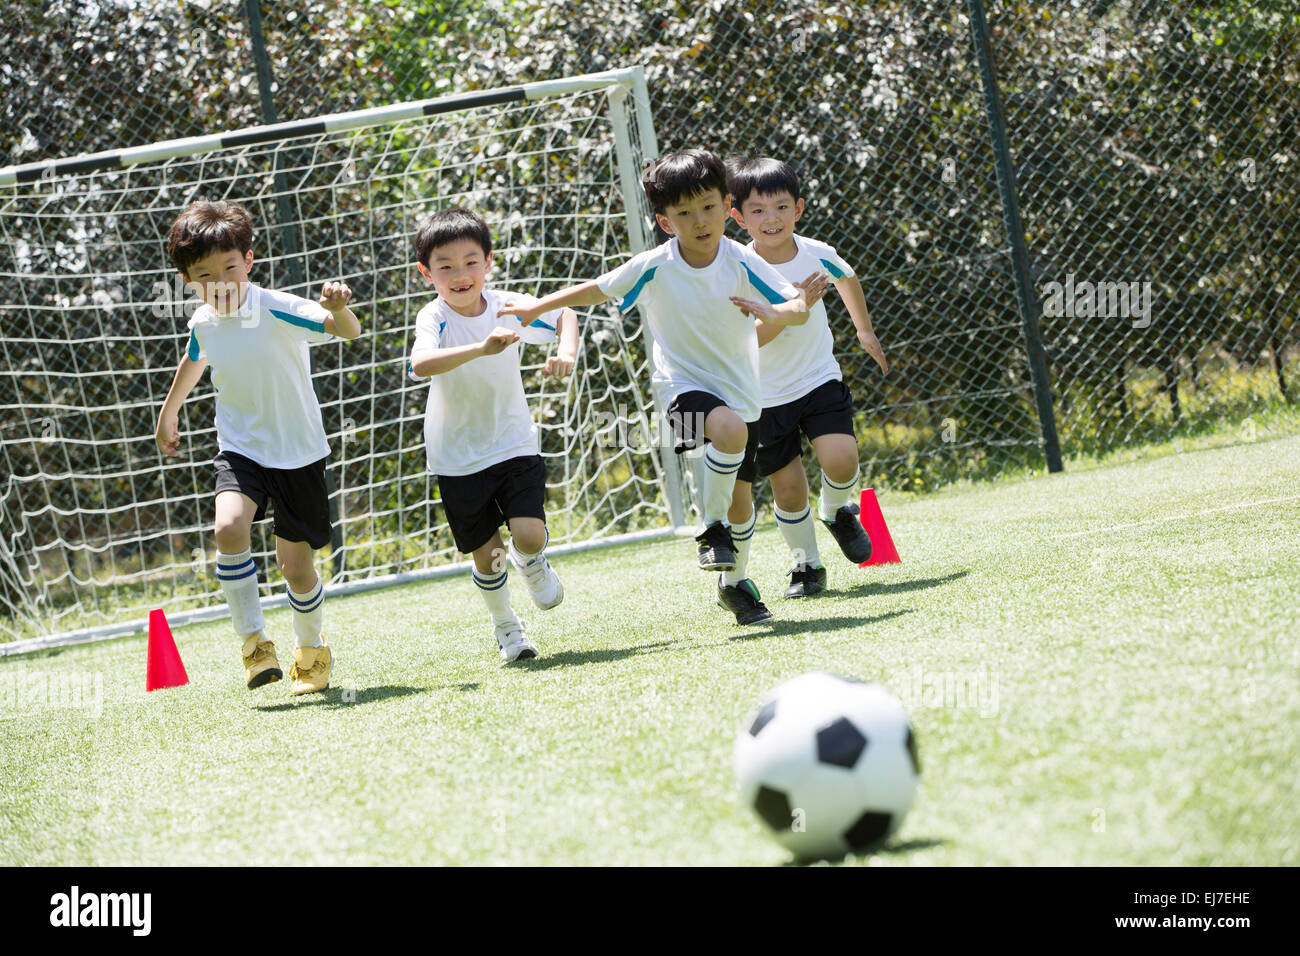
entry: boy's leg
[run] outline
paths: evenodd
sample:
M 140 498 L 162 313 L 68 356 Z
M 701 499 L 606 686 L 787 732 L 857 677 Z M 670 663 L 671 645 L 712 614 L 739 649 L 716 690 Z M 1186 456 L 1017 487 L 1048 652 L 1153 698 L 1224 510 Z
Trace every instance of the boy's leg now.
M 507 662 L 535 657 L 537 652 L 524 633 L 523 626 L 511 607 L 508 579 L 509 573 L 508 552 L 498 528 L 507 517 L 501 507 L 502 497 L 507 498 L 513 466 L 507 461 L 467 476 L 440 476 L 439 485 L 444 508 L 458 550 L 471 556 L 473 563 L 472 578 L 489 611 L 494 627 L 494 637 L 500 654 Z
M 307 541 L 290 541 L 277 536 L 276 543 L 277 562 L 286 583 L 290 605 L 294 611 L 294 628 L 297 647 L 320 647 L 323 619 L 323 584 L 314 567 L 313 550 Z
M 217 545 L 217 576 L 231 612 L 231 619 L 236 633 L 242 640 L 261 632 L 265 625 L 258 595 L 257 567 L 251 553 L 251 527 L 258 510 L 258 504 L 247 495 L 235 490 L 224 490 L 217 493 L 215 504 L 216 513 L 214 535 Z
M 852 434 L 824 434 L 811 439 L 814 452 L 821 469 L 821 480 L 822 486 L 819 498 L 819 515 L 825 521 L 833 521 L 839 509 L 849 503 L 860 478 L 857 441 Z
M 869 559 L 872 546 L 858 518 L 859 505 L 851 500 L 859 482 L 858 452 L 853 430 L 853 402 L 851 394 L 842 381 L 832 379 L 816 387 L 802 399 L 799 426 L 812 444 L 815 455 L 821 467 L 821 488 L 818 507 L 819 517 L 831 532 L 845 557 L 857 565 Z
M 524 632 L 522 624 L 511 608 L 509 591 L 507 550 L 499 531 L 495 531 L 488 541 L 471 552 L 474 567 L 472 575 L 475 586 L 483 597 L 492 618 L 499 652 L 506 662 L 537 657 L 537 651 Z
M 511 563 L 522 574 L 533 601 L 541 609 L 546 610 L 554 607 L 562 602 L 564 594 L 562 585 L 543 552 L 549 541 L 549 533 L 544 522 L 540 519 L 531 517 L 512 517 L 507 520 L 511 536 L 509 547 Z
M 802 456 L 795 458 L 770 476 L 774 501 L 774 510 L 778 525 L 793 557 L 793 566 L 790 572 L 791 581 L 785 593 L 787 599 L 811 596 L 825 590 L 826 572 L 821 562 L 811 507 L 809 503 L 809 491 Z
M 563 587 L 543 552 L 549 541 L 544 515 L 546 484 L 545 461 L 539 456 L 525 456 L 503 463 L 505 472 L 497 500 L 501 513 L 505 516 L 511 535 L 509 551 L 512 564 L 523 576 L 533 602 L 543 610 L 555 607 L 563 601 Z
M 257 567 L 251 552 L 251 525 L 263 515 L 267 497 L 264 471 L 255 462 L 236 454 L 222 452 L 215 459 L 216 485 L 214 538 L 217 544 L 217 576 L 231 613 L 232 624 L 240 640 L 246 684 L 251 690 L 282 678 L 282 672 L 272 643 L 264 639 L 263 629 L 265 625 L 259 598 Z
M 704 422 L 704 435 L 710 444 L 705 453 L 702 485 L 701 504 L 704 522 L 706 526 L 723 520 L 731 505 L 737 474 L 745 458 L 749 434 L 748 426 L 734 411 L 725 405 L 719 405 L 708 412 Z
M 314 566 L 314 551 L 325 546 L 331 538 L 327 484 L 325 474 L 326 458 L 295 469 L 265 469 L 273 506 L 277 561 L 286 584 L 289 602 L 293 611 L 295 638 L 294 661 L 290 670 L 291 696 L 319 692 L 328 688 L 332 664 L 332 650 L 322 637 L 324 592 L 323 583 Z
M 758 422 L 747 424 L 747 442 L 734 486 L 731 504 L 728 513 L 734 545 L 735 563 L 733 568 L 722 572 L 718 586 L 718 603 L 735 614 L 738 624 L 752 624 L 770 620 L 771 613 L 762 602 L 756 585 L 747 576 L 747 567 L 756 519 L 752 495 L 752 482 L 757 476 L 756 461 L 759 438 Z

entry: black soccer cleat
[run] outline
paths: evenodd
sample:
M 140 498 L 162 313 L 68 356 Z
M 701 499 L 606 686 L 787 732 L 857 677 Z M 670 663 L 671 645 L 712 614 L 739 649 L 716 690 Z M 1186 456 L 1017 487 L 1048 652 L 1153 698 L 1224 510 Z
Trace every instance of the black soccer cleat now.
M 798 598 L 811 596 L 824 591 L 826 587 L 827 573 L 824 567 L 812 567 L 806 564 L 796 566 L 790 573 L 791 577 L 791 582 L 785 593 L 785 598 Z
M 698 560 L 700 568 L 707 571 L 726 571 L 734 569 L 736 560 L 735 553 L 735 545 L 729 529 L 720 522 L 713 522 L 696 539 L 698 546 Z
M 739 625 L 755 624 L 770 620 L 772 616 L 769 610 L 760 600 L 758 590 L 752 579 L 745 579 L 733 586 L 725 586 L 720 577 L 718 587 L 717 603 L 722 607 L 733 612 Z
M 858 517 L 860 510 L 856 503 L 850 503 L 839 508 L 833 521 L 822 521 L 835 539 L 845 557 L 857 565 L 869 560 L 872 553 L 871 543 Z

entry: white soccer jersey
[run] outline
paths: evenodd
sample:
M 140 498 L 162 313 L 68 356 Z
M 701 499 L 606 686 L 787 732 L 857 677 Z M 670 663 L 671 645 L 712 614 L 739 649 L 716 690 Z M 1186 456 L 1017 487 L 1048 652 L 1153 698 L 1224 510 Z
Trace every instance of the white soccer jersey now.
M 714 261 L 704 268 L 693 268 L 681 258 L 676 237 L 654 249 L 639 254 L 596 280 L 603 294 L 621 298 L 621 310 L 644 304 L 646 319 L 653 336 L 653 381 L 664 388 L 665 405 L 681 393 L 698 389 L 717 395 L 746 422 L 756 421 L 761 413 L 757 338 L 753 318 L 745 316 L 728 297 L 762 298 L 775 305 L 796 296 L 799 291 L 752 250 L 724 236 Z
M 235 312 L 220 316 L 207 304 L 200 306 L 188 322 L 190 334 L 187 354 L 192 361 L 207 358 L 217 393 L 215 422 L 220 450 L 248 457 L 267 468 L 288 469 L 303 467 L 327 456 L 330 451 L 310 376 L 308 344 L 333 339 L 323 326 L 330 313 L 318 303 L 287 293 L 265 289 L 250 283 L 243 305 Z
M 447 372 L 429 377 L 430 387 L 425 416 L 425 436 L 428 470 L 436 475 L 459 476 L 473 474 L 510 458 L 539 454 L 537 429 L 527 404 L 520 372 L 521 343 L 543 344 L 555 340 L 560 310 L 549 311 L 526 327 L 514 315 L 498 315 L 504 304 L 527 297 L 493 290 L 484 290 L 485 310 L 476 317 L 464 317 L 437 297 L 418 313 L 413 352 L 435 348 L 451 348 L 480 343 L 498 326 L 517 332 L 521 339 L 495 355 L 479 356 Z M 410 375 L 415 381 L 425 381 L 411 370 Z
M 825 382 L 843 378 L 834 354 L 834 344 L 823 301 L 819 301 L 811 308 L 809 319 L 804 325 L 787 327 L 759 350 L 760 376 L 763 408 L 768 408 L 794 401 Z M 854 275 L 852 268 L 826 243 L 795 235 L 796 256 L 789 261 L 771 266 L 787 280 L 793 282 L 801 281 L 818 271 L 828 272 L 832 281 Z

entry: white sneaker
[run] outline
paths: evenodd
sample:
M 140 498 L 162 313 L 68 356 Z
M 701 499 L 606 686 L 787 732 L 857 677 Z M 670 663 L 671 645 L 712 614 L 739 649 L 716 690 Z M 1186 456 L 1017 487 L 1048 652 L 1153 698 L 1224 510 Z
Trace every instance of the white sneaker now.
M 522 622 L 512 621 L 496 625 L 495 630 L 495 635 L 501 657 L 506 662 L 528 659 L 537 657 L 537 649 L 524 632 Z
M 545 610 L 553 608 L 562 602 L 564 595 L 563 586 L 545 556 L 541 555 L 533 559 L 531 563 L 525 566 L 515 561 L 515 567 L 523 577 L 532 600 L 539 609 Z

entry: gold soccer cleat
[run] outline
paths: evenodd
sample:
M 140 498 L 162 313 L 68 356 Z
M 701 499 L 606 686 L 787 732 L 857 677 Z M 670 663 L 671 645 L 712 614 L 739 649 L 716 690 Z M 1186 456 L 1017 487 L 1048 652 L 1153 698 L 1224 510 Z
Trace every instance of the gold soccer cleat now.
M 255 632 L 249 636 L 243 645 L 242 651 L 247 687 L 253 689 L 281 679 L 283 675 L 278 661 L 273 642 L 265 640 L 260 632 Z
M 294 662 L 290 667 L 291 696 L 323 691 L 328 687 L 332 658 L 331 649 L 323 643 L 320 647 L 302 647 L 294 649 Z

